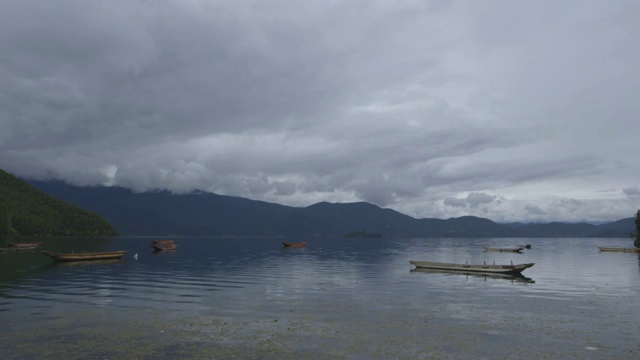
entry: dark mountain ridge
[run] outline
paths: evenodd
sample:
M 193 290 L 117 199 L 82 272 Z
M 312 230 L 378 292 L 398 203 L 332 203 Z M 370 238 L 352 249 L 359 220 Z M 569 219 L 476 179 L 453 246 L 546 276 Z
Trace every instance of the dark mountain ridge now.
M 321 202 L 305 207 L 293 207 L 243 198 L 196 191 L 186 194 L 173 194 L 167 191 L 156 191 L 137 193 L 125 188 L 100 186 L 86 187 L 73 186 L 59 181 L 42 181 L 28 180 L 31 185 L 50 195 L 102 216 L 123 235 L 243 236 L 340 236 L 364 229 L 368 232 L 381 234 L 386 237 L 626 237 L 635 230 L 634 218 L 623 219 L 615 222 L 598 225 L 584 223 L 512 224 L 500 224 L 484 218 L 468 216 L 443 220 L 430 218 L 417 219 L 390 209 L 385 209 L 366 202 L 346 203 L 335 203 Z

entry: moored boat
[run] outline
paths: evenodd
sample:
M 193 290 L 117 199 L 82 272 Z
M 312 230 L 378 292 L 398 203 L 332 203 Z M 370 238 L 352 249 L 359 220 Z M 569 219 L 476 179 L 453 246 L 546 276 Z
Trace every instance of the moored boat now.
M 640 248 L 630 248 L 610 247 L 599 247 L 599 250 L 602 252 L 631 252 L 640 253 Z
M 99 252 L 90 252 L 68 253 L 60 253 L 49 251 L 42 251 L 42 255 L 43 254 L 50 257 L 56 261 L 85 261 L 100 260 L 119 259 L 123 257 L 128 251 L 121 251 Z
M 468 264 L 445 263 L 439 262 L 417 261 L 411 261 L 409 262 L 417 268 L 454 271 L 471 272 L 497 273 L 506 274 L 513 274 L 520 273 L 526 269 L 531 267 L 536 263 L 513 264 L 509 265 L 483 264 L 472 265 Z
M 307 245 L 307 243 L 305 242 L 282 242 L 283 247 L 306 247 Z
M 0 252 L 5 251 L 20 251 L 33 250 L 37 248 L 39 246 L 35 245 L 37 246 L 28 246 L 30 247 L 24 246 L 12 246 L 5 248 L 0 248 Z
M 382 236 L 381 234 L 377 233 L 370 233 L 362 229 L 362 230 L 350 233 L 344 235 L 344 237 L 353 238 L 381 238 Z
M 174 250 L 178 247 L 177 246 L 173 241 L 174 240 L 152 240 L 152 242 L 151 246 L 156 252 L 161 251 L 169 251 Z
M 8 242 L 9 247 L 22 248 L 33 248 L 37 247 L 43 243 L 41 242 L 21 243 Z
M 155 244 L 173 244 L 173 240 L 152 240 L 152 243 Z
M 484 247 L 484 251 L 487 252 L 511 252 L 520 253 L 523 251 L 523 247 L 505 248 L 496 248 Z

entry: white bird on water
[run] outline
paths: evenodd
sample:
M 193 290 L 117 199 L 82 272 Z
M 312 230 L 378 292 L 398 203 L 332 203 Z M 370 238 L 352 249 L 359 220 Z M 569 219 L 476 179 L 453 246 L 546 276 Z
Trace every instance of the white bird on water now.
M 136 261 L 138 259 L 138 255 L 137 252 L 134 256 L 133 254 L 133 257 Z

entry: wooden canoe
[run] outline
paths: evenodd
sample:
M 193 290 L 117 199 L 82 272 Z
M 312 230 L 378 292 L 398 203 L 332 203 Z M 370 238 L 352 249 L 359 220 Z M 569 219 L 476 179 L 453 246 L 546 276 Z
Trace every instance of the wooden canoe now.
M 33 248 L 37 247 L 43 243 L 41 242 L 22 243 L 17 243 L 9 242 L 7 243 L 10 247 L 23 248 Z
M 466 272 L 500 273 L 503 274 L 515 274 L 520 273 L 527 268 L 531 267 L 536 263 L 528 263 L 512 265 L 480 264 L 476 265 L 464 264 L 448 263 L 421 261 L 411 261 L 409 262 L 417 268 L 421 268 L 439 270 L 459 271 Z
M 599 250 L 602 252 L 631 252 L 640 253 L 640 248 L 630 248 L 610 247 L 599 247 Z
M 174 250 L 178 247 L 174 243 L 170 242 L 172 243 L 155 243 L 151 245 L 152 249 L 153 247 L 155 251 L 167 251 Z
M 305 242 L 292 242 L 294 243 L 288 242 L 282 242 L 282 245 L 285 247 L 306 247 L 307 245 L 307 243 Z
M 29 246 L 31 247 L 23 246 L 9 246 L 11 247 L 4 248 L 0 248 L 0 252 L 3 251 L 20 251 L 33 250 L 37 248 L 39 246 Z
M 66 253 L 59 253 L 48 251 L 42 251 L 42 255 L 43 254 L 50 257 L 56 261 L 84 261 L 101 260 L 118 259 L 123 257 L 128 251 L 95 252 Z
M 152 240 L 152 243 L 155 244 L 173 244 L 173 240 Z
M 508 248 L 496 248 L 484 247 L 484 251 L 487 252 L 509 252 L 520 253 L 524 250 L 523 249 L 522 247 Z

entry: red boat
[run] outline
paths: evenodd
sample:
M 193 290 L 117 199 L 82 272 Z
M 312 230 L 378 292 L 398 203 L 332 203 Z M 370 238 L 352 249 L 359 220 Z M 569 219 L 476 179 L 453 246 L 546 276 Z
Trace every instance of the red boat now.
M 307 243 L 305 242 L 282 242 L 282 245 L 285 247 L 306 247 L 307 245 Z
M 151 246 L 156 251 L 167 251 L 174 250 L 178 247 L 176 246 L 178 245 L 174 244 L 173 240 L 153 240 Z

